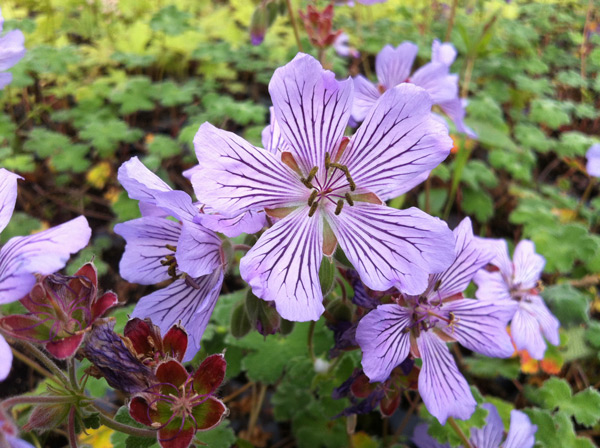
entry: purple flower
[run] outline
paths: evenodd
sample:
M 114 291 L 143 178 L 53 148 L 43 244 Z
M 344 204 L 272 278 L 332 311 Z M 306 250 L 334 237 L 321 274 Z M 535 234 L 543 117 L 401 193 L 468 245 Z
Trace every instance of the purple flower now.
M 216 233 L 205 228 L 200 222 L 200 211 L 187 193 L 172 189 L 134 157 L 119 168 L 118 178 L 131 198 L 139 201 L 143 217 L 115 225 L 115 232 L 126 240 L 126 248 L 120 263 L 120 275 L 129 282 L 150 285 L 173 279 L 170 285 L 140 299 L 133 312 L 131 317 L 150 318 L 165 333 L 176 323 L 181 322 L 189 334 L 189 344 L 184 360 L 190 361 L 200 348 L 200 340 L 209 320 L 219 295 L 223 279 L 225 259 L 221 240 Z M 173 216 L 177 221 L 168 218 Z
M 481 428 L 471 428 L 471 433 L 470 442 L 473 447 L 484 448 L 532 448 L 535 442 L 535 434 L 537 431 L 537 426 L 532 424 L 528 416 L 523 412 L 516 410 L 511 411 L 510 427 L 507 436 L 503 442 L 504 430 L 504 426 L 496 407 L 490 403 L 486 403 L 481 406 L 488 411 L 485 427 Z M 428 425 L 422 424 L 416 427 L 414 431 L 412 440 L 418 448 L 450 448 L 449 444 L 442 444 L 437 441 L 428 434 Z
M 404 361 L 410 353 L 422 359 L 422 367 L 419 377 L 419 391 L 428 411 L 444 424 L 448 416 L 466 419 L 474 412 L 476 403 L 464 378 L 460 373 L 445 342 L 454 340 L 469 349 L 487 356 L 510 357 L 514 351 L 505 326 L 514 313 L 514 306 L 464 298 L 462 294 L 479 268 L 486 265 L 493 256 L 486 247 L 473 237 L 470 220 L 466 218 L 454 231 L 457 255 L 452 265 L 442 273 L 430 276 L 428 289 L 421 296 L 400 294 L 395 303 L 382 305 L 362 318 L 357 328 L 356 339 L 363 352 L 362 367 L 371 381 L 385 381 L 395 367 Z
M 527 350 L 533 359 L 542 360 L 546 349 L 545 337 L 551 344 L 556 345 L 560 344 L 559 334 L 560 323 L 546 306 L 543 299 L 538 293 L 537 286 L 545 264 L 545 258 L 536 253 L 534 243 L 528 240 L 523 240 L 516 246 L 512 263 L 509 257 L 507 243 L 503 240 L 484 240 L 494 252 L 495 256 L 490 263 L 499 269 L 492 272 L 485 270 L 479 271 L 473 281 L 479 286 L 475 296 L 482 300 L 491 301 L 495 303 L 508 302 L 517 303 L 518 307 L 511 324 L 511 334 L 517 350 Z
M 24 47 L 24 34 L 19 30 L 13 30 L 6 33 L 4 36 L 0 37 L 0 90 L 2 89 L 12 81 L 12 74 L 4 72 L 6 70 L 12 67 L 24 56 L 26 51 Z M 0 11 L 0 33 L 2 33 L 4 20 Z
M 420 68 L 411 75 L 411 69 L 418 51 L 417 45 L 407 41 L 395 48 L 390 45 L 385 46 L 377 56 L 375 65 L 379 84 L 375 85 L 362 75 L 354 77 L 355 91 L 355 98 L 352 110 L 352 117 L 358 122 L 363 121 L 378 99 L 384 92 L 403 83 L 412 83 L 425 89 L 431 96 L 433 104 L 438 105 L 455 124 L 458 131 L 473 137 L 477 136 L 464 123 L 466 101 L 458 97 L 458 75 L 450 73 L 450 66 L 453 62 L 457 54 L 455 48 L 449 43 L 444 43 L 434 40 L 432 47 L 432 61 Z
M 284 319 L 298 321 L 317 320 L 323 311 L 323 298 L 318 275 L 323 255 L 332 257 L 338 243 L 367 286 L 375 290 L 388 290 L 392 285 L 411 294 L 418 294 L 426 288 L 428 273 L 443 271 L 453 259 L 453 242 L 446 224 L 416 209 L 398 210 L 386 207 L 382 200 L 403 193 L 414 178 L 436 166 L 447 156 L 451 143 L 445 128 L 431 117 L 429 96 L 423 89 L 409 85 L 391 89 L 380 99 L 352 139 L 344 137 L 352 103 L 353 87 L 350 80 L 339 82 L 311 56 L 299 54 L 293 61 L 275 72 L 269 87 L 274 106 L 274 117 L 283 145 L 264 149 L 254 147 L 233 133 L 220 130 L 207 123 L 201 126 L 194 140 L 200 166 L 191 176 L 197 196 L 213 209 L 225 214 L 234 215 L 246 211 L 267 211 L 274 223 L 240 262 L 241 276 L 252 288 L 255 295 L 267 301 L 275 301 L 276 309 Z
M 80 216 L 66 223 L 32 235 L 11 238 L 0 250 L 0 304 L 6 304 L 22 298 L 32 289 L 36 282 L 35 273 L 46 275 L 52 274 L 63 267 L 71 255 L 86 246 L 91 235 L 91 230 L 85 218 Z M 21 177 L 0 167 L 0 232 L 7 226 L 14 210 L 17 196 L 17 180 Z M 8 345 L 0 335 L 0 380 L 5 379 L 9 374 L 12 362 L 12 354 Z
M 360 52 L 353 47 L 350 46 L 350 38 L 348 34 L 342 31 L 336 38 L 332 45 L 334 49 L 339 56 L 356 58 L 360 57 Z
M 600 144 L 593 144 L 588 150 L 586 154 L 587 162 L 586 169 L 589 175 L 596 177 L 600 177 Z
M 18 430 L 16 426 L 10 419 L 4 410 L 0 409 L 0 447 L 7 448 L 34 448 L 34 446 L 18 437 Z

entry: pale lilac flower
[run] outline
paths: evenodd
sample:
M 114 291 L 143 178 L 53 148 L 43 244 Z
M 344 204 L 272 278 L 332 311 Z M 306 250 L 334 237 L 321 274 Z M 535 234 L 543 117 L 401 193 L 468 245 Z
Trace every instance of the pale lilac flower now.
M 481 406 L 488 411 L 485 427 L 479 428 L 471 428 L 471 433 L 470 442 L 473 447 L 482 448 L 533 448 L 535 441 L 535 434 L 537 431 L 537 426 L 532 424 L 528 416 L 523 412 L 516 410 L 511 411 L 510 427 L 506 438 L 504 438 L 504 426 L 496 407 L 490 403 L 486 403 Z M 450 448 L 449 443 L 441 444 L 428 434 L 428 425 L 422 424 L 416 427 L 414 431 L 412 440 L 418 448 Z
M 473 237 L 470 219 L 465 218 L 454 231 L 456 242 L 456 257 L 452 265 L 443 273 L 431 275 L 427 290 L 420 296 L 401 294 L 395 299 L 396 303 L 380 305 L 360 320 L 356 334 L 356 339 L 363 352 L 362 365 L 366 375 L 373 381 L 385 381 L 393 369 L 408 357 L 409 353 L 423 360 L 418 382 L 418 389 L 429 412 L 443 424 L 449 416 L 461 419 L 469 418 L 475 409 L 476 404 L 465 378 L 461 375 L 445 341 L 455 341 L 475 352 L 494 357 L 510 357 L 514 350 L 505 327 L 515 311 L 513 304 L 501 304 L 464 298 L 462 292 L 466 289 L 475 273 L 489 262 L 493 255 L 487 248 Z
M 119 167 L 118 179 L 127 191 L 130 198 L 140 201 L 141 218 L 117 224 L 114 230 L 126 240 L 126 248 L 120 263 L 120 275 L 129 282 L 148 285 L 156 284 L 172 278 L 173 283 L 140 299 L 130 317 L 149 318 L 165 333 L 175 324 L 180 322 L 189 334 L 189 344 L 184 360 L 190 361 L 200 348 L 200 340 L 212 313 L 220 292 L 224 274 L 224 256 L 221 240 L 215 232 L 207 229 L 198 222 L 199 210 L 187 193 L 172 189 L 134 157 Z M 177 221 L 168 218 L 173 216 Z
M 406 41 L 395 48 L 390 45 L 385 46 L 377 56 L 375 62 L 378 84 L 374 85 L 368 79 L 361 75 L 354 78 L 355 90 L 355 98 L 352 110 L 352 116 L 357 122 L 361 122 L 366 116 L 380 96 L 386 91 L 402 83 L 412 83 L 425 89 L 431 96 L 433 104 L 439 106 L 454 123 L 458 131 L 475 138 L 474 133 L 464 123 L 466 100 L 461 99 L 458 95 L 458 75 L 450 73 L 450 67 L 457 54 L 455 48 L 449 43 L 444 43 L 434 40 L 432 47 L 432 60 L 411 74 L 411 69 L 418 52 L 418 47 L 414 43 Z M 443 122 L 444 118 L 438 117 Z
M 24 47 L 24 34 L 19 30 L 13 30 L 0 37 L 0 90 L 2 89 L 12 81 L 12 74 L 3 71 L 7 70 L 16 64 L 24 56 L 26 51 Z M 0 9 L 0 35 L 2 32 L 4 20 Z
M 350 46 L 350 38 L 348 34 L 342 31 L 337 37 L 332 45 L 334 49 L 339 56 L 356 58 L 360 57 L 360 52 L 353 47 Z
M 34 446 L 18 437 L 19 433 L 17 426 L 12 421 L 4 410 L 0 409 L 0 447 L 5 448 L 34 448 Z M 0 336 L 0 341 L 4 341 L 3 340 Z M 0 359 L 4 361 L 4 357 Z
M 85 218 L 79 217 L 66 223 L 32 235 L 15 237 L 11 238 L 0 250 L 0 304 L 6 304 L 20 299 L 26 295 L 36 283 L 35 273 L 49 275 L 64 267 L 71 254 L 78 251 L 87 245 L 92 232 Z M 17 196 L 17 180 L 21 177 L 0 167 L 0 233 L 7 226 L 13 213 Z M 9 374 L 12 362 L 12 354 L 6 341 L 0 335 L 0 380 L 5 379 Z
M 451 144 L 446 128 L 431 117 L 429 95 L 422 89 L 410 85 L 388 90 L 351 140 L 343 136 L 349 118 L 353 91 L 351 80 L 340 82 L 311 56 L 299 54 L 293 61 L 275 72 L 269 87 L 274 106 L 274 117 L 285 145 L 266 149 L 256 148 L 233 133 L 220 130 L 207 123 L 201 126 L 194 140 L 200 167 L 191 175 L 196 194 L 208 205 L 221 213 L 233 215 L 246 211 L 266 210 L 275 222 L 241 260 L 239 273 L 259 298 L 275 302 L 277 310 L 284 319 L 299 321 L 316 320 L 323 313 L 322 296 L 318 274 L 323 255 L 332 256 L 338 242 L 366 285 L 375 290 L 386 290 L 393 286 L 412 294 L 422 293 L 427 284 L 428 273 L 442 271 L 453 259 L 453 239 L 445 223 L 416 209 L 398 210 L 386 207 L 381 200 L 404 191 L 408 184 L 425 171 L 432 169 L 448 155 Z
M 511 323 L 511 334 L 517 350 L 527 350 L 533 359 L 542 360 L 547 346 L 544 337 L 553 345 L 560 344 L 559 331 L 560 323 L 546 306 L 543 299 L 539 294 L 537 288 L 545 263 L 545 258 L 536 253 L 534 243 L 528 240 L 523 240 L 516 246 L 512 262 L 509 257 L 508 248 L 505 240 L 483 240 L 495 251 L 495 256 L 491 263 L 499 269 L 492 272 L 485 270 L 479 271 L 473 281 L 479 286 L 475 296 L 482 300 L 491 301 L 495 303 L 504 302 L 518 303 L 518 307 Z
M 600 177 L 600 144 L 593 144 L 588 150 L 586 154 L 587 162 L 586 169 L 589 175 L 596 177 Z

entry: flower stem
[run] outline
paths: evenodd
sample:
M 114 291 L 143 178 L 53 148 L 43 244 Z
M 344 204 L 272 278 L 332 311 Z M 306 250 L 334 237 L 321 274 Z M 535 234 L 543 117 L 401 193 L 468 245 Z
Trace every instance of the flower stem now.
M 47 378 L 57 380 L 52 373 L 41 366 L 36 362 L 20 352 L 15 349 L 11 347 L 11 350 L 14 356 L 22 362 L 26 364 L 31 368 Z
M 258 383 L 258 390 L 259 388 L 258 398 L 255 405 L 251 411 L 248 427 L 248 433 L 250 437 L 252 434 L 260 413 L 264 400 L 267 388 L 267 385 L 262 383 Z
M 72 406 L 69 413 L 68 424 L 68 437 L 71 448 L 78 448 L 77 439 L 77 435 L 75 431 L 75 419 L 76 407 Z
M 298 27 L 294 14 L 293 10 L 293 6 L 291 0 L 286 0 L 289 18 L 292 25 L 298 49 L 301 52 L 303 52 L 303 48 L 300 39 Z
M 53 360 L 51 359 L 38 348 L 32 344 L 26 341 L 20 340 L 17 342 L 24 347 L 33 355 L 61 381 L 65 386 L 69 386 L 69 381 L 68 379 L 59 367 L 55 364 Z
M 467 438 L 463 431 L 461 429 L 456 422 L 453 417 L 449 417 L 447 421 L 448 423 L 453 429 L 462 441 L 464 448 L 473 448 L 472 444 L 470 442 Z
M 100 412 L 99 414 L 100 422 L 104 425 L 116 431 L 122 432 L 129 435 L 148 438 L 155 438 L 157 435 L 157 430 L 138 428 L 129 425 L 118 422 Z
M 246 252 L 251 249 L 251 246 L 244 244 L 237 244 L 233 246 L 233 250 L 236 251 L 242 251 Z
M 76 359 L 72 358 L 67 361 L 69 378 L 71 384 L 75 390 L 80 390 L 80 385 L 76 377 L 76 369 L 75 360 Z
M 458 0 L 453 0 L 451 10 L 451 12 L 446 32 L 445 36 L 444 41 L 447 42 L 450 40 L 451 34 L 454 24 L 455 20 L 455 16 L 458 3 Z
M 22 404 L 48 404 L 71 403 L 74 401 L 74 397 L 60 396 L 40 396 L 22 395 L 12 397 L 1 402 L 0 401 L 0 406 L 5 409 L 8 409 L 14 406 Z

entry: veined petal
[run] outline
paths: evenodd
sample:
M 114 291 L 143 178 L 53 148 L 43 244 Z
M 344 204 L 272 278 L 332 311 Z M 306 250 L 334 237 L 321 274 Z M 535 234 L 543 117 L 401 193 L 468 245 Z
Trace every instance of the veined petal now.
M 12 73 L 8 72 L 0 72 L 0 90 L 4 89 L 4 87 L 5 87 L 12 82 Z
M 499 448 L 501 444 L 504 431 L 504 426 L 499 414 L 495 406 L 489 403 L 485 403 L 481 407 L 487 410 L 488 414 L 486 418 L 486 424 L 481 428 L 470 428 L 471 436 L 470 440 L 474 447 L 481 448 Z
M 283 138 L 281 133 L 281 129 L 275 115 L 274 107 L 270 107 L 270 124 L 264 128 L 261 135 L 263 147 L 268 151 L 274 154 L 285 151 L 290 151 L 290 150 L 286 142 Z
M 476 293 L 476 297 L 481 300 L 492 301 L 511 301 L 511 296 L 509 286 L 500 271 L 489 272 L 484 270 L 479 270 L 473 278 L 474 283 L 478 286 Z
M 17 179 L 21 179 L 23 178 L 3 168 L 0 168 L 0 233 L 6 227 L 13 213 L 17 197 Z
M 477 237 L 483 244 L 487 244 L 489 246 L 489 250 L 493 251 L 495 255 L 490 263 L 499 268 L 502 275 L 507 279 L 512 279 L 514 271 L 512 262 L 509 255 L 507 242 L 503 239 L 497 239 L 481 238 Z
M 129 282 L 147 285 L 156 284 L 169 278 L 168 268 L 160 263 L 168 256 L 175 256 L 174 252 L 167 248 L 167 244 L 176 248 L 182 229 L 182 224 L 166 219 L 144 217 L 122 223 L 116 224 L 114 228 L 115 233 L 123 237 L 126 241 L 125 251 L 121 259 L 119 267 L 121 276 Z
M 311 191 L 301 183 L 297 174 L 279 160 L 276 155 L 263 149 L 254 147 L 233 133 L 217 129 L 209 123 L 203 123 L 193 141 L 201 168 L 193 170 L 191 180 L 197 197 L 218 212 L 222 212 L 228 216 L 236 216 L 247 210 L 259 210 L 265 208 L 276 208 L 305 203 Z
M 438 105 L 443 111 L 453 122 L 458 132 L 465 133 L 469 137 L 475 139 L 477 138 L 477 134 L 463 122 L 466 115 L 466 111 L 465 108 L 468 101 L 465 99 L 457 97 L 451 100 L 438 103 Z
M 24 47 L 24 34 L 19 30 L 13 30 L 6 33 L 4 36 L 0 37 L 0 71 L 7 70 L 13 66 L 25 55 L 26 51 Z
M 195 219 L 205 227 L 216 232 L 221 233 L 231 238 L 238 236 L 243 233 L 250 234 L 256 233 L 266 226 L 266 213 L 259 211 L 247 211 L 232 217 L 225 216 L 218 214 L 201 214 Z
M 365 120 L 351 140 L 341 158 L 340 163 L 347 166 L 358 188 L 363 188 L 376 194 L 384 193 L 388 197 L 406 191 L 406 183 L 434 168 L 447 157 L 453 145 L 446 126 L 434 119 L 431 113 L 431 100 L 426 91 L 412 84 L 404 84 L 386 91 L 371 110 Z
M 511 411 L 510 427 L 503 448 L 532 448 L 535 443 L 535 434 L 537 431 L 537 426 L 532 424 L 528 416 L 523 412 L 516 410 Z
M 13 357 L 12 352 L 10 347 L 2 335 L 0 335 L 0 382 L 7 378 L 10 372 L 12 365 L 12 361 Z
M 457 51 L 453 45 L 448 42 L 442 43 L 437 39 L 435 39 L 432 44 L 432 62 L 438 62 L 444 64 L 449 67 L 454 61 L 457 55 Z
M 600 144 L 593 144 L 588 150 L 586 154 L 587 163 L 586 164 L 586 170 L 590 176 L 600 177 Z
M 419 448 L 451 448 L 448 443 L 442 444 L 440 443 L 428 434 L 428 429 L 430 427 L 426 424 L 419 424 L 414 430 L 412 440 L 415 445 Z
M 454 230 L 456 259 L 448 269 L 441 273 L 433 275 L 430 281 L 430 288 L 438 287 L 437 291 L 430 291 L 430 294 L 439 294 L 442 298 L 446 298 L 462 292 L 466 289 L 477 271 L 486 266 L 495 254 L 488 249 L 488 246 L 473 237 L 472 224 L 470 218 L 465 218 L 461 222 Z
M 24 440 L 11 436 L 6 436 L 10 448 L 35 448 L 34 446 Z
M 423 362 L 418 381 L 418 390 L 429 412 L 443 425 L 449 416 L 461 419 L 468 419 L 473 413 L 476 407 L 476 403 L 465 379 L 459 371 L 453 358 L 445 343 L 430 331 L 423 331 L 417 339 L 418 348 Z
M 530 289 L 535 287 L 540 277 L 545 265 L 545 258 L 535 252 L 535 246 L 533 242 L 529 240 L 522 240 L 517 245 L 513 254 L 514 272 L 514 276 L 513 281 L 515 285 L 519 285 L 521 289 Z
M 545 337 L 552 345 L 559 345 L 560 341 L 559 333 L 560 323 L 557 318 L 553 315 L 547 307 L 542 297 L 538 295 L 530 294 L 525 297 L 520 303 L 520 307 L 527 311 L 536 318 Z
M 203 333 L 206 328 L 220 292 L 223 279 L 223 270 L 219 267 L 213 273 L 193 280 L 198 288 L 192 286 L 184 279 L 177 280 L 167 287 L 153 293 L 140 299 L 133 312 L 131 317 L 151 318 L 153 323 L 160 327 L 162 333 L 166 334 L 171 327 L 181 321 L 181 325 L 189 335 L 188 346 L 183 362 L 191 361 L 200 347 L 200 341 Z
M 381 94 L 373 84 L 368 79 L 361 75 L 359 75 L 353 78 L 354 86 L 354 98 L 352 106 L 352 118 L 357 122 L 362 122 L 374 106 L 381 95 Z
M 88 244 L 91 234 L 91 230 L 85 218 L 81 216 L 63 224 L 32 235 L 11 238 L 0 250 L 0 303 L 7 303 L 20 299 L 29 292 L 35 283 L 35 278 L 33 273 L 48 274 L 54 273 L 65 265 L 71 254 L 80 250 Z
M 417 70 L 410 78 L 410 82 L 425 89 L 431 97 L 433 104 L 438 104 L 442 102 L 446 102 L 458 98 L 458 75 L 449 73 L 449 67 L 441 63 L 430 62 Z
M 356 339 L 363 353 L 362 362 L 363 370 L 372 382 L 377 381 L 383 382 L 388 378 L 394 368 L 407 358 L 410 348 L 410 333 L 406 331 L 411 320 L 411 312 L 395 304 L 387 304 L 379 306 L 370 312 L 359 321 L 356 333 Z
M 349 119 L 352 105 L 353 85 L 352 80 L 337 81 L 333 72 L 324 70 L 319 62 L 310 55 L 299 53 L 292 61 L 276 70 L 269 84 L 269 90 L 273 103 L 276 116 L 280 126 L 282 134 L 306 176 L 314 166 L 323 167 L 326 151 L 333 157 L 339 146 Z M 317 175 L 323 175 L 322 171 Z
M 346 256 L 358 272 L 362 280 L 369 288 L 379 291 L 384 291 L 392 287 L 396 287 L 405 293 L 414 295 L 422 293 L 427 286 L 429 273 L 444 270 L 454 259 L 454 240 L 451 232 L 443 221 L 432 217 L 415 208 L 402 211 L 379 205 L 364 203 L 356 203 L 351 207 L 346 205 L 338 216 L 328 211 L 327 218 Z
M 206 229 L 200 224 L 196 222 L 185 222 L 182 227 L 181 234 L 177 246 L 176 259 L 178 264 L 178 268 L 183 272 L 194 278 L 209 274 L 222 264 L 221 255 L 222 240 L 212 231 Z
M 279 221 L 262 235 L 254 246 L 240 261 L 240 272 L 242 277 L 252 288 L 253 293 L 262 300 L 275 301 L 276 309 L 283 318 L 294 321 L 317 320 L 324 310 L 322 303 L 323 297 L 318 273 L 323 255 L 323 226 L 322 217 L 319 211 L 311 217 L 308 216 L 309 210 L 305 205 Z
M 418 46 L 412 42 L 406 41 L 395 48 L 388 44 L 377 54 L 375 64 L 377 76 L 381 85 L 383 85 L 386 89 L 390 89 L 402 83 L 406 82 L 410 75 L 410 71 L 418 52 Z
M 509 357 L 515 352 L 506 328 L 516 311 L 517 307 L 513 301 L 508 302 L 482 301 L 470 299 L 461 299 L 455 301 L 451 301 L 443 305 L 444 314 L 453 313 L 455 323 L 451 326 L 443 325 L 442 330 L 462 345 L 476 352 L 493 357 Z
M 527 350 L 532 358 L 538 360 L 542 360 L 547 346 L 542 335 L 539 323 L 535 315 L 521 305 L 517 310 L 512 320 L 511 327 L 511 334 L 517 350 Z

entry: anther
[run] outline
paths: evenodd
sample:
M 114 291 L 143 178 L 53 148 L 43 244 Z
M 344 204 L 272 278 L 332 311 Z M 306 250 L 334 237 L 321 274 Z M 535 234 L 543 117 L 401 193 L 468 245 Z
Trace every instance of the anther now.
M 166 248 L 174 252 L 176 252 L 177 248 L 178 247 L 168 244 L 167 243 Z
M 311 206 L 312 206 L 318 194 L 317 190 L 315 188 L 315 191 L 314 189 L 308 199 L 308 205 Z
M 349 170 L 346 166 L 336 163 L 331 163 L 330 166 L 331 167 L 339 169 L 344 173 L 348 183 L 351 191 L 355 191 L 356 187 L 356 186 L 350 174 Z
M 314 215 L 318 206 L 319 202 L 314 202 L 311 206 L 308 216 L 311 217 Z
M 314 178 L 316 175 L 318 171 L 318 166 L 316 166 L 311 169 L 307 178 L 301 178 L 301 182 L 306 186 L 309 188 L 314 188 L 314 187 L 311 182 Z
M 336 214 L 334 215 L 338 215 L 341 213 L 344 203 L 345 202 L 341 199 L 339 200 L 338 200 L 336 208 L 334 213 Z
M 329 170 L 331 163 L 330 155 L 329 152 L 326 152 L 325 157 L 325 166 L 326 170 Z
M 433 290 L 436 291 L 438 291 L 441 285 L 441 279 L 436 282 Z
M 350 194 L 350 193 L 347 192 L 345 195 L 346 200 L 350 206 L 353 206 L 354 204 L 354 202 Z

